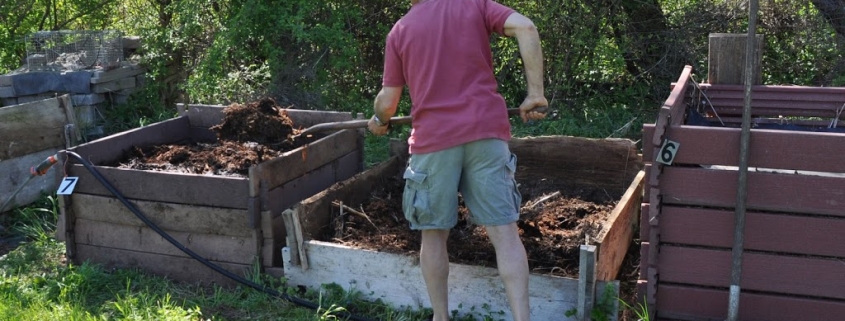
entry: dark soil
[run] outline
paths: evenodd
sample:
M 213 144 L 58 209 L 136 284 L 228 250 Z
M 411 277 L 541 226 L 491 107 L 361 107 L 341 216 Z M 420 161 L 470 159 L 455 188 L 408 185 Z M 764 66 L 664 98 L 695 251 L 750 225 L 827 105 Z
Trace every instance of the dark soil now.
M 165 145 L 136 147 L 129 151 L 117 167 L 144 170 L 151 170 L 201 174 L 246 176 L 251 166 L 282 155 L 286 152 L 319 139 L 320 135 L 292 138 L 300 132 L 288 116 L 284 108 L 278 106 L 274 100 L 268 98 L 245 104 L 233 104 L 225 108 L 223 122 L 210 128 L 218 137 L 217 142 L 180 142 Z
M 523 199 L 521 215 L 518 225 L 528 256 L 530 269 L 537 273 L 576 277 L 578 273 L 579 247 L 587 237 L 596 237 L 602 225 L 618 201 L 601 191 L 562 187 L 539 180 L 528 179 L 522 180 L 518 179 Z M 339 210 L 335 209 L 334 230 L 326 238 L 349 246 L 401 254 L 417 255 L 420 247 L 420 233 L 410 229 L 402 213 L 401 202 L 404 180 L 392 176 L 385 179 L 373 193 L 370 202 L 363 204 L 347 205 L 367 215 L 372 222 L 360 215 L 346 214 L 338 218 Z M 467 220 L 467 210 L 461 202 L 459 210 L 459 223 L 450 233 L 448 249 L 451 262 L 492 267 L 496 266 L 494 249 L 487 237 L 483 227 L 469 224 Z M 535 205 L 541 198 L 556 192 L 560 194 Z

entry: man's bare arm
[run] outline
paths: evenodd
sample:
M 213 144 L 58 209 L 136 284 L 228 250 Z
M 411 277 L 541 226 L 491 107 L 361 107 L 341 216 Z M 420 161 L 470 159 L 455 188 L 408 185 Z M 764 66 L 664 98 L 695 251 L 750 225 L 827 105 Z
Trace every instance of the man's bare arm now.
M 548 103 L 544 95 L 543 72 L 543 59 L 541 45 L 538 31 L 532 21 L 526 17 L 518 13 L 513 13 L 506 19 L 504 27 L 504 35 L 517 38 L 525 70 L 526 78 L 528 85 L 527 92 L 527 96 L 520 106 L 520 111 L 523 121 L 532 120 L 543 118 L 545 114 L 530 111 L 534 108 L 541 106 L 547 106 Z
M 395 115 L 400 98 L 402 93 L 403 87 L 383 87 L 376 97 L 374 103 L 374 115 L 382 124 L 387 124 L 392 116 Z M 384 135 L 387 131 L 387 126 L 379 126 L 375 121 L 371 119 L 368 124 L 368 127 L 373 134 L 380 135 Z

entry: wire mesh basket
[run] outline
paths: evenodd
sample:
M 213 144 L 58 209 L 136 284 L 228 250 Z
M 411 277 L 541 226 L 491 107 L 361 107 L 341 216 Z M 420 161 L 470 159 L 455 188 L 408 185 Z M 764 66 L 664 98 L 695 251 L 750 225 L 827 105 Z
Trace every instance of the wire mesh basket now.
M 121 32 L 114 30 L 92 31 L 81 31 L 62 30 L 58 31 L 41 31 L 28 35 L 25 39 L 27 58 L 27 66 L 30 71 L 43 71 L 78 70 L 98 68 L 110 69 L 118 66 L 123 57 L 122 38 Z

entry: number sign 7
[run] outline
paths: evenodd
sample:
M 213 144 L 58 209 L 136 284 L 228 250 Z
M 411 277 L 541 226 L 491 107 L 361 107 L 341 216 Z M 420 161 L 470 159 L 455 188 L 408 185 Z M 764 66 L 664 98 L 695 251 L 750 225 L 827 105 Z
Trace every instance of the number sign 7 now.
M 60 184 L 59 189 L 58 187 L 57 195 L 70 195 L 73 191 L 74 188 L 78 181 L 78 177 L 65 177 Z

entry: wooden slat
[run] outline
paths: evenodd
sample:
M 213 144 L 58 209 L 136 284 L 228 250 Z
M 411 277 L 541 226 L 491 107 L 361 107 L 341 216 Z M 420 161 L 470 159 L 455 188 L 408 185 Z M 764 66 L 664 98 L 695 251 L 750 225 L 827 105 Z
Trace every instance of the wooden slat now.
M 77 264 L 88 261 L 102 265 L 107 268 L 139 268 L 149 273 L 188 283 L 202 283 L 207 285 L 212 283 L 223 286 L 230 287 L 240 285 L 238 283 L 195 260 L 191 258 L 187 258 L 124 250 L 105 247 L 100 247 L 80 244 L 77 248 L 78 254 Z M 212 262 L 241 277 L 252 271 L 251 265 L 246 265 L 216 262 Z
M 836 218 L 765 214 L 754 212 L 747 212 L 743 249 L 752 250 L 810 255 L 829 256 L 845 258 L 845 226 L 845 219 Z M 734 212 L 725 210 L 664 206 L 662 210 L 661 225 L 661 241 L 666 243 L 731 248 L 733 243 Z
M 5 160 L 30 154 L 47 149 L 65 147 L 64 127 L 67 122 L 65 111 L 61 106 L 58 99 L 48 99 L 35 102 L 0 108 L 0 160 Z
M 115 224 L 82 219 L 77 219 L 75 228 L 77 245 L 89 245 L 149 253 L 183 257 L 190 257 L 150 228 Z M 250 237 L 237 237 L 191 232 L 164 231 L 173 238 L 187 248 L 208 260 L 248 265 L 254 261 L 254 254 L 252 250 L 255 246 Z
M 402 255 L 351 248 L 330 243 L 310 241 L 306 243 L 310 268 L 306 271 L 287 263 L 289 259 L 289 253 L 285 253 L 285 276 L 290 284 L 302 285 L 312 288 L 317 288 L 326 283 L 335 283 L 347 289 L 356 289 L 368 300 L 381 299 L 395 306 L 409 306 L 413 307 L 430 306 L 429 299 L 416 258 Z M 487 313 L 482 306 L 490 306 L 489 311 L 505 313 L 495 317 L 507 320 L 512 319 L 503 286 L 496 269 L 469 265 L 450 264 L 449 285 L 449 305 L 463 315 L 472 313 L 479 314 Z M 531 303 L 531 319 L 536 320 L 560 320 L 567 311 L 576 307 L 578 280 L 574 279 L 531 274 L 529 278 L 529 295 Z M 600 282 L 599 287 L 605 286 Z
M 741 280 L 741 289 L 746 290 L 839 299 L 845 299 L 845 276 L 845 264 L 842 260 L 804 257 L 784 256 L 746 252 L 743 256 L 743 264 Z M 685 284 L 727 288 L 730 283 L 731 263 L 731 251 L 681 247 L 662 245 L 659 254 L 660 274 L 659 278 L 660 282 Z
M 298 203 L 293 207 L 299 214 L 306 239 L 314 239 L 322 229 L 330 223 L 333 201 L 340 201 L 346 204 L 360 204 L 370 198 L 372 189 L 383 177 L 400 174 L 400 170 L 404 165 L 401 157 L 396 156 L 344 181 L 337 183 L 322 191 Z
M 639 230 L 640 232 L 639 237 L 641 241 L 645 242 L 649 241 L 649 235 L 650 225 L 648 221 L 649 217 L 650 203 L 643 203 L 640 212 Z M 648 200 L 644 198 L 644 202 Z
M 26 155 L 0 161 L 0 207 L 17 190 L 22 186 L 31 175 L 30 168 L 37 165 L 47 158 L 60 150 L 57 148 L 53 148 Z M 36 201 L 44 195 L 54 193 L 58 187 L 58 181 L 56 176 L 51 172 L 46 175 L 33 177 L 29 182 L 25 184 L 5 210 L 7 211 L 17 206 L 21 206 L 30 204 Z M 50 171 L 56 171 L 60 167 L 55 167 Z
M 596 288 L 596 266 L 597 260 L 596 255 L 597 247 L 592 245 L 581 245 L 579 253 L 578 290 L 576 317 L 579 320 L 586 320 L 590 317 L 596 298 L 595 290 Z
M 189 129 L 188 120 L 185 116 L 164 121 L 147 126 L 130 130 L 95 140 L 78 146 L 70 150 L 79 154 L 93 164 L 98 165 L 115 162 L 122 158 L 125 152 L 134 146 L 151 146 L 160 144 L 173 143 L 189 138 Z
M 841 155 L 845 155 L 845 134 L 755 129 L 751 131 L 749 146 L 749 167 L 755 167 L 845 173 L 845 162 L 840 161 Z M 693 164 L 739 166 L 739 143 L 741 130 L 737 128 L 729 128 L 690 126 L 672 127 L 668 138 L 681 144 L 673 163 L 680 164 Z M 654 162 L 656 149 L 652 146 L 643 145 L 643 159 L 647 162 Z M 643 129 L 644 137 L 651 137 L 655 129 L 653 124 L 646 124 Z
M 739 320 L 748 320 L 784 321 L 807 320 L 840 320 L 845 313 L 845 301 L 835 300 L 820 300 L 783 296 L 746 293 L 740 293 Z M 728 292 L 710 289 L 668 285 L 660 285 L 658 291 L 658 311 L 659 317 L 683 320 L 723 320 L 727 317 L 728 301 Z
M 247 214 L 245 209 L 230 209 L 214 207 L 197 206 L 133 200 L 132 202 L 145 216 L 165 230 L 170 231 L 228 236 L 238 238 L 244 238 L 251 237 L 251 230 L 247 225 Z M 147 226 L 116 198 L 75 193 L 71 195 L 72 200 L 71 205 L 76 218 L 136 227 L 142 227 Z
M 270 189 L 277 187 L 281 185 L 333 161 L 338 158 L 351 152 L 358 148 L 357 140 L 359 134 L 353 130 L 344 130 L 329 135 L 310 144 L 285 153 L 284 155 L 264 162 L 259 165 L 263 174 L 262 185 Z
M 626 192 L 619 201 L 605 222 L 600 235 L 596 236 L 599 241 L 596 262 L 596 276 L 598 280 L 609 281 L 617 279 L 622 262 L 632 241 L 635 226 L 639 217 L 638 212 L 641 207 L 643 182 L 645 173 L 641 171 L 634 179 Z
M 578 186 L 587 186 L 606 189 L 613 197 L 618 198 L 627 190 L 631 182 L 641 169 L 641 161 L 634 142 L 627 139 L 594 139 L 578 137 L 552 136 L 512 139 L 509 144 L 510 151 L 518 157 L 517 179 L 530 179 L 537 176 L 563 184 L 570 184 Z
M 146 171 L 97 166 L 97 170 L 119 191 L 127 198 L 137 200 L 153 201 L 169 203 L 219 207 L 238 209 L 246 209 L 248 204 L 248 180 L 243 178 L 172 173 L 168 172 Z M 73 165 L 68 168 L 69 175 L 79 177 L 75 192 L 105 196 L 114 196 L 81 165 Z
M 660 109 L 656 123 L 657 132 L 652 139 L 653 140 L 645 142 L 657 146 L 658 146 L 663 142 L 665 132 L 671 122 L 673 124 L 677 124 L 681 121 L 676 117 L 682 112 L 678 109 L 684 109 L 686 92 L 689 86 L 684 85 L 682 86 L 674 86 L 671 91 L 669 96 Z M 683 70 L 676 84 L 688 84 L 691 77 L 692 67 L 687 64 Z
M 274 189 L 262 192 L 262 204 L 268 209 L 278 213 L 293 206 L 298 202 L 312 196 L 338 182 L 349 178 L 358 172 L 359 166 L 358 162 L 361 151 L 356 150 L 316 169 L 291 180 Z
M 820 214 L 845 217 L 845 178 L 757 172 L 748 172 L 747 210 L 752 211 L 757 210 L 793 213 Z M 735 208 L 737 179 L 738 175 L 737 170 L 723 170 L 687 167 L 671 167 L 664 167 L 660 180 L 662 199 L 663 204 L 692 205 Z

